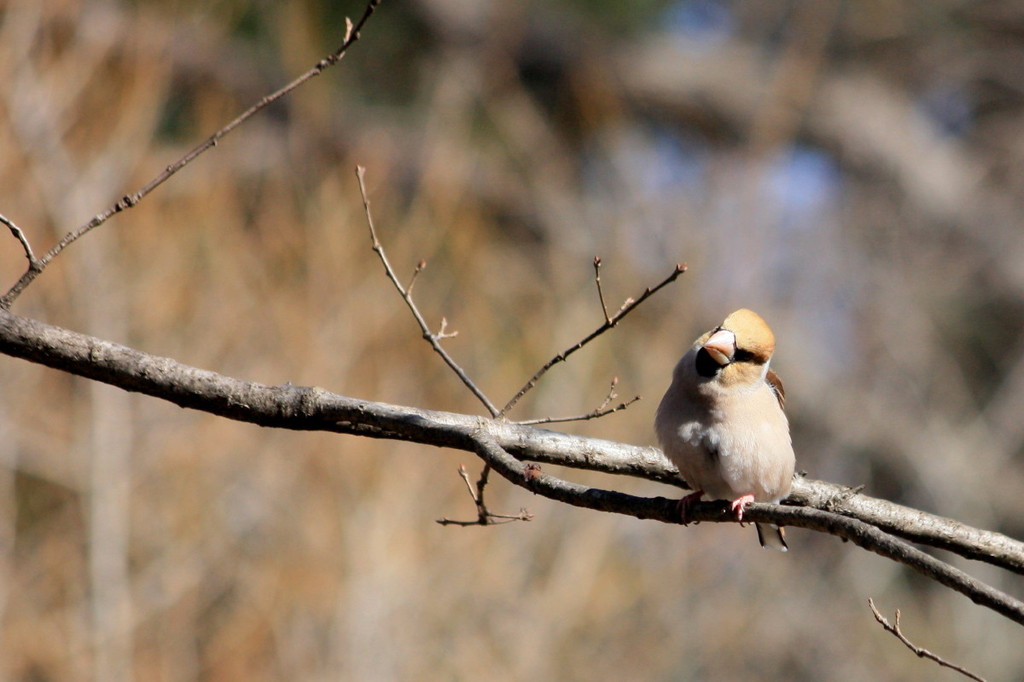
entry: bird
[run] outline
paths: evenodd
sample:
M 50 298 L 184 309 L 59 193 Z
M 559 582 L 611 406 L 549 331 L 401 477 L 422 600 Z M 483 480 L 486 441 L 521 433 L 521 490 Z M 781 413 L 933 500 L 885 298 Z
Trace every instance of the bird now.
M 781 380 L 769 367 L 775 348 L 775 338 L 770 326 L 756 313 L 744 308 L 729 314 L 719 326 L 699 336 L 674 367 L 672 382 L 658 406 L 654 429 L 664 454 L 676 465 L 683 480 L 694 491 L 679 501 L 681 521 L 687 524 L 690 508 L 703 497 L 727 501 L 741 523 L 744 510 L 751 502 L 776 503 L 789 494 L 795 469 L 795 457 L 787 418 L 784 411 L 785 395 Z M 788 551 L 784 530 L 773 524 L 755 524 L 761 546 Z

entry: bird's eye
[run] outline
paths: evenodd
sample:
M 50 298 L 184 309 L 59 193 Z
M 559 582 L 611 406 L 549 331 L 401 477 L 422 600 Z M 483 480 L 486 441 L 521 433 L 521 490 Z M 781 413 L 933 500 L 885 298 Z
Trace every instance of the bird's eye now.
M 751 351 L 743 349 L 737 348 L 737 349 L 734 355 L 734 362 L 757 362 L 756 357 Z

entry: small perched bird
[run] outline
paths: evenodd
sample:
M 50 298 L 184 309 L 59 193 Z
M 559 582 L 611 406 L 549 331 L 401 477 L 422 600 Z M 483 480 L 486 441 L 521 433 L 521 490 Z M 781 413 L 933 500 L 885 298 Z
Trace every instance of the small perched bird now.
M 768 368 L 775 346 L 774 334 L 762 318 L 749 309 L 740 309 L 729 315 L 721 325 L 698 338 L 675 367 L 672 382 L 657 410 L 655 430 L 663 451 L 678 468 L 681 476 L 694 492 L 680 500 L 680 513 L 683 523 L 687 522 L 690 507 L 703 496 L 730 501 L 737 518 L 742 521 L 744 508 L 752 502 L 777 502 L 789 493 L 796 464 L 787 419 L 784 413 L 784 391 L 779 377 Z M 755 524 L 762 547 L 771 547 L 784 551 L 788 549 L 783 530 L 773 525 Z

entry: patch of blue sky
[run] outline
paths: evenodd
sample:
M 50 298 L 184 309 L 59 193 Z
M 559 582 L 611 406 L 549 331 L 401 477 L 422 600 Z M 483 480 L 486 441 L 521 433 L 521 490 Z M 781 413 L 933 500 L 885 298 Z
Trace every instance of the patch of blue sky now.
M 795 227 L 805 223 L 805 218 L 812 218 L 833 205 L 841 190 L 842 177 L 837 161 L 826 151 L 803 145 L 794 145 L 779 154 L 768 169 L 765 178 L 768 192 L 775 203 L 782 207 L 785 224 Z
M 731 9 L 727 3 L 714 0 L 677 0 L 668 6 L 662 17 L 662 26 L 678 37 L 684 39 L 693 46 L 708 48 L 716 46 L 731 37 L 735 29 L 735 20 Z
M 918 109 L 945 134 L 954 137 L 960 137 L 970 132 L 974 123 L 974 104 L 969 95 L 963 88 L 946 84 L 940 84 L 932 87 L 921 96 L 917 103 Z

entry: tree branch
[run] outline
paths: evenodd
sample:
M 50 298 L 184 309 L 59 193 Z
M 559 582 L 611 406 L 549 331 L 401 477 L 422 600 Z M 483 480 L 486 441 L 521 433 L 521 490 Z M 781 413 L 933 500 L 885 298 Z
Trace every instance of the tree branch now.
M 545 417 L 514 422 L 521 425 L 537 425 L 555 423 L 561 423 L 577 421 L 585 421 L 600 418 L 609 414 L 626 409 L 632 404 L 640 400 L 642 396 L 638 395 L 609 408 L 610 403 L 618 397 L 615 389 L 618 383 L 618 377 L 613 377 L 608 394 L 599 406 L 588 413 L 575 416 L 563 417 Z
M 255 114 L 337 63 L 342 59 L 352 45 L 359 40 L 361 30 L 383 0 L 369 0 L 362 16 L 354 27 L 346 18 L 346 34 L 341 46 L 332 53 L 323 58 L 314 66 L 278 90 L 262 98 L 234 119 L 166 168 L 135 193 L 126 195 L 81 226 L 65 234 L 57 244 L 37 260 L 32 255 L 28 243 L 11 222 L 4 221 L 22 243 L 30 262 L 28 269 L 10 289 L 0 298 L 0 309 L 8 310 L 19 295 L 65 248 L 118 213 L 128 210 L 202 154 L 217 145 L 220 140 Z
M 498 443 L 517 459 L 635 477 L 685 488 L 676 471 L 658 449 L 572 435 L 473 416 L 403 407 L 345 397 L 315 387 L 271 386 L 239 380 L 0 310 L 0 353 L 166 400 L 178 405 L 245 422 L 298 430 L 323 430 L 471 450 L 452 441 L 451 429 L 470 428 L 485 420 Z M 1017 572 L 1024 561 L 1024 543 L 1012 538 L 866 495 L 835 483 L 797 478 L 787 502 L 855 518 L 912 541 L 941 548 Z
M 485 464 L 475 486 L 471 483 L 467 469 L 460 464 L 458 471 L 477 510 L 477 519 L 469 521 L 464 521 L 441 518 L 436 521 L 439 525 L 475 526 L 495 525 L 517 521 L 529 521 L 533 519 L 533 515 L 525 508 L 521 508 L 519 514 L 498 514 L 489 511 L 484 500 L 484 493 L 491 469 L 490 465 Z
M 984 678 L 982 678 L 962 667 L 949 662 L 928 650 L 916 645 L 903 634 L 900 625 L 900 610 L 896 608 L 894 624 L 890 624 L 886 618 L 879 612 L 871 598 L 868 598 L 868 604 L 876 620 L 884 629 L 892 634 L 909 649 L 919 657 L 929 659 L 943 666 L 951 669 L 977 682 L 985 682 Z
M 602 260 L 599 256 L 595 256 L 593 263 L 595 280 L 598 296 L 605 322 L 609 325 L 611 324 L 611 320 L 605 300 L 600 277 L 600 269 L 602 265 Z
M 226 418 L 267 426 L 297 430 L 317 430 L 415 442 L 476 452 L 497 472 L 518 485 L 548 498 L 582 507 L 671 523 L 678 522 L 676 500 L 662 497 L 646 498 L 570 483 L 541 472 L 538 467 L 524 464 L 522 460 L 631 475 L 678 485 L 676 473 L 658 450 L 575 436 L 483 418 L 397 406 L 341 396 L 316 387 L 272 386 L 235 379 L 0 310 L 0 352 Z M 1001 565 L 1024 557 L 1024 543 L 879 500 L 873 500 L 826 482 L 797 480 L 795 494 L 789 501 L 800 505 L 800 498 L 824 500 L 826 508 L 752 504 L 744 515 L 751 521 L 771 522 L 829 533 L 899 562 L 1024 625 L 1023 604 L 873 526 L 877 513 L 864 520 L 855 517 L 857 503 L 889 510 L 888 526 L 899 528 L 903 537 L 931 539 L 941 534 L 945 548 Z M 724 504 L 713 502 L 695 505 L 690 516 L 696 521 L 729 522 L 735 520 Z M 970 542 L 982 538 L 1001 550 L 1001 557 L 994 561 Z
M 28 270 L 36 270 L 40 269 L 39 263 L 34 254 L 30 244 L 23 231 L 11 220 L 5 216 L 0 215 L 0 222 L 7 226 L 11 232 L 21 245 L 29 264 Z
M 365 168 L 357 165 L 356 176 L 371 240 L 371 248 L 378 256 L 385 270 L 386 275 L 398 291 L 419 326 L 423 337 L 463 383 L 485 407 L 493 418 L 500 415 L 497 408 L 461 367 L 441 345 L 439 340 L 456 335 L 453 333 L 446 333 L 446 320 L 442 320 L 440 331 L 435 334 L 430 328 L 413 300 L 411 292 L 416 278 L 426 265 L 422 260 L 418 264 L 408 287 L 403 287 L 389 261 L 377 235 L 365 186 Z
M 605 332 L 614 327 L 628 314 L 652 295 L 664 287 L 673 282 L 682 274 L 686 272 L 687 268 L 686 264 L 677 264 L 672 273 L 661 282 L 653 287 L 649 287 L 636 299 L 628 298 L 614 315 L 609 318 L 603 303 L 603 292 L 601 297 L 605 318 L 605 322 L 592 332 L 577 343 L 553 357 L 534 374 L 517 392 L 500 411 L 500 415 L 506 415 L 518 402 L 522 397 L 532 389 L 543 375 L 555 365 L 566 360 L 570 355 L 579 350 Z M 595 273 L 599 273 L 600 259 L 595 259 Z M 595 274 L 598 284 L 600 292 L 599 274 Z
M 815 509 L 787 507 L 773 509 L 774 505 L 754 504 L 743 515 L 750 521 L 772 522 L 821 531 L 851 542 L 865 549 L 903 564 L 1024 626 L 1024 603 L 915 548 L 903 541 L 893 537 L 862 521 Z M 477 453 L 498 472 L 513 483 L 549 498 L 579 507 L 671 522 L 678 520 L 677 501 L 663 498 L 642 498 L 622 493 L 583 486 L 542 474 L 527 475 L 525 465 L 503 450 L 494 439 L 481 428 L 471 434 Z M 697 504 L 691 520 L 723 522 L 736 520 L 727 502 Z
M 917 543 L 950 551 L 969 559 L 982 561 L 1019 574 L 1024 574 L 1024 543 L 1000 533 L 971 527 L 958 521 L 862 494 L 849 487 L 827 482 L 796 478 L 787 503 L 812 507 L 859 519 L 889 533 Z

